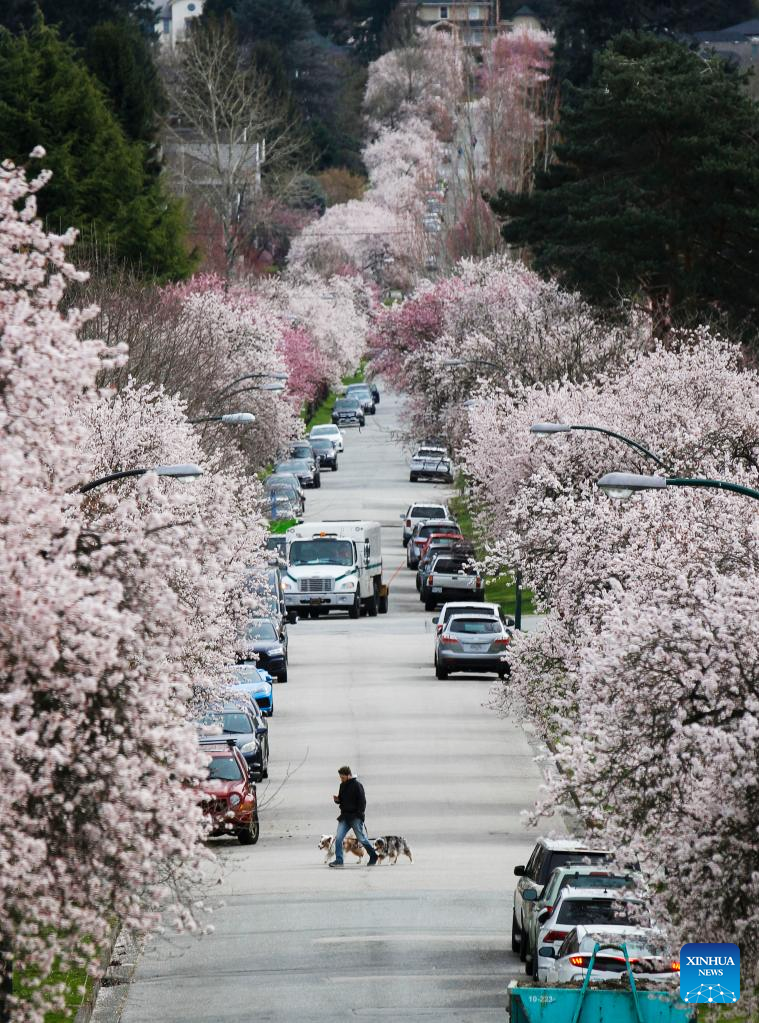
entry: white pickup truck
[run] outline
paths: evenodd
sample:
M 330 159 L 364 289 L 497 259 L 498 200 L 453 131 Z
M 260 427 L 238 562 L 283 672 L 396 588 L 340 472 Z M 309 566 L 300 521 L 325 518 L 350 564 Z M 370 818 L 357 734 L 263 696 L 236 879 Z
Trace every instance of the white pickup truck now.
M 426 611 L 433 611 L 437 605 L 452 601 L 463 600 L 484 601 L 485 596 L 484 580 L 469 563 L 469 556 L 459 557 L 452 555 L 450 551 L 446 551 L 435 557 L 424 580 L 420 594 L 420 598 L 424 603 Z
M 298 615 L 316 617 L 334 610 L 345 610 L 351 618 L 357 619 L 363 611 L 373 617 L 388 610 L 388 588 L 382 581 L 381 530 L 379 522 L 357 520 L 339 521 L 326 520 L 318 522 L 305 522 L 287 530 L 287 565 L 283 574 L 282 583 L 288 615 L 291 619 Z

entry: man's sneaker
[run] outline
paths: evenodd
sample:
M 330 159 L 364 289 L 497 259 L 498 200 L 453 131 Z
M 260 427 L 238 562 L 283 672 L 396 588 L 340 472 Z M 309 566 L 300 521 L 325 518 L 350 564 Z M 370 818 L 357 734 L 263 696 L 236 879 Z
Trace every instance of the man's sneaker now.
M 369 858 L 367 865 L 369 866 L 373 866 L 377 864 L 379 859 L 377 855 L 376 854 Z
M 328 866 L 331 868 L 342 868 L 345 864 L 336 860 L 329 862 Z

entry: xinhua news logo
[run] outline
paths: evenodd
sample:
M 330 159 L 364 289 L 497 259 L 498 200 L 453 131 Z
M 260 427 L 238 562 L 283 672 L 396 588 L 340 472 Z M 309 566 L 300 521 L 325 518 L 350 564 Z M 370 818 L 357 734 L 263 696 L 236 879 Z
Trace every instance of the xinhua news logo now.
M 683 1001 L 689 1003 L 704 1003 L 725 1004 L 738 1002 L 740 995 L 740 949 L 735 943 L 690 943 L 682 946 L 680 954 L 680 995 Z

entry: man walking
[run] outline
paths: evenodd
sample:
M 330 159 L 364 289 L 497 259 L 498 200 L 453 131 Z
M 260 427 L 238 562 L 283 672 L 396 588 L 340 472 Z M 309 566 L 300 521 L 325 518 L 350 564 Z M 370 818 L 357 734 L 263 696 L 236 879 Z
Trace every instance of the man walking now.
M 340 782 L 339 793 L 333 796 L 333 801 L 339 805 L 340 812 L 335 840 L 335 859 L 329 863 L 329 867 L 343 867 L 343 841 L 350 830 L 352 830 L 369 855 L 368 865 L 373 867 L 379 860 L 367 837 L 364 825 L 366 802 L 364 788 L 357 778 L 353 778 L 350 766 L 341 766 L 338 771 Z

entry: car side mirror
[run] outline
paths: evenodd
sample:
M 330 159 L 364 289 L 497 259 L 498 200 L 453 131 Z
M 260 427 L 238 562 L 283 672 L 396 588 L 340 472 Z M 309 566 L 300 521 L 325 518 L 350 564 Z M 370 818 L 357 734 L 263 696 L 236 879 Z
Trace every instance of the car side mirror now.
M 432 623 L 436 625 L 439 623 L 439 616 L 437 616 L 432 618 Z
M 553 959 L 557 958 L 556 951 L 552 946 L 545 946 L 540 948 L 538 953 L 540 957 Z
M 524 901 L 531 902 L 537 900 L 538 894 L 536 890 L 531 888 L 527 888 L 522 893 L 522 897 Z
M 513 872 L 515 876 L 524 876 L 525 872 L 525 868 L 524 865 L 519 865 L 515 867 Z
M 401 520 L 405 519 L 406 515 L 402 513 L 401 513 L 399 517 Z

